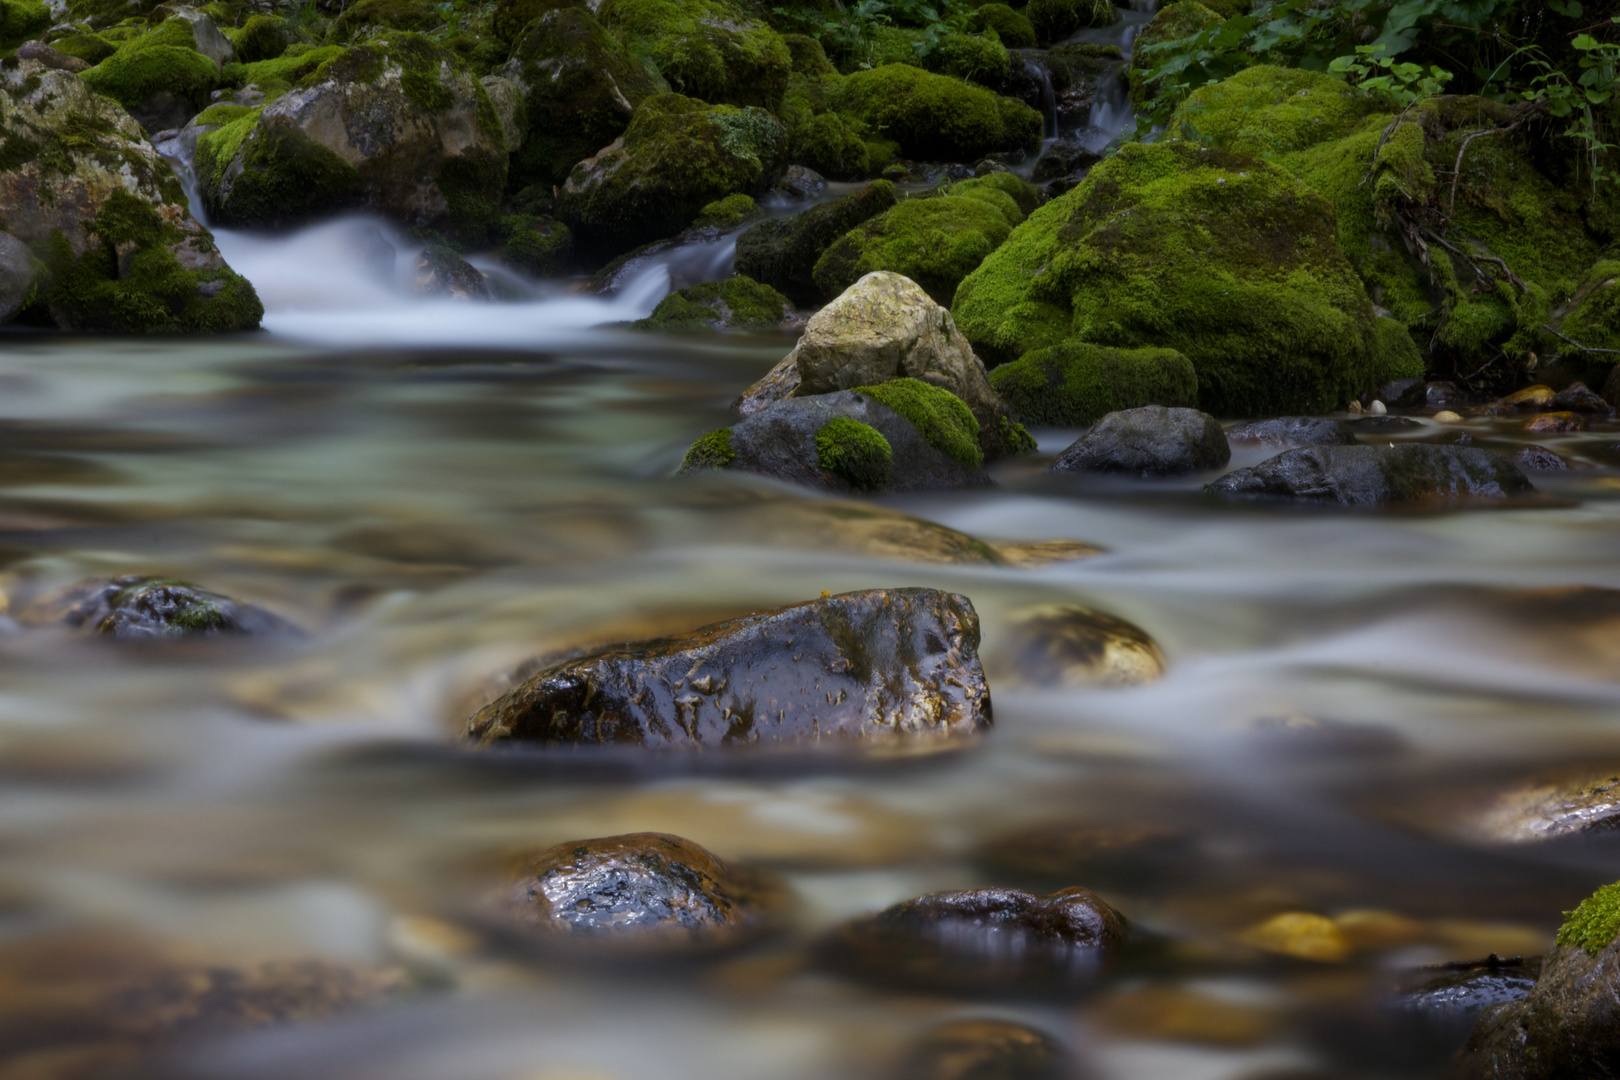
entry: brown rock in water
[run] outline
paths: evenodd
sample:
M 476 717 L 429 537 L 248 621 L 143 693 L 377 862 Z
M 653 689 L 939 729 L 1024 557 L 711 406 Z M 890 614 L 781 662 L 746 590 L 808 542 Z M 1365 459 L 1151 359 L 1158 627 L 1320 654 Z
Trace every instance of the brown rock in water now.
M 1069 1074 L 1069 1056 L 1062 1045 L 1037 1029 L 1005 1020 L 971 1019 L 944 1024 L 926 1033 L 907 1052 L 896 1074 L 897 1080 L 1056 1080 Z
M 1125 686 L 1150 682 L 1164 674 L 1167 663 L 1157 643 L 1144 630 L 1122 619 L 1078 605 L 1050 603 L 1012 614 L 995 653 L 997 675 L 1026 685 L 1041 687 Z
M 1524 424 L 1524 430 L 1533 433 L 1554 433 L 1584 431 L 1588 425 L 1585 417 L 1576 413 L 1575 412 L 1545 412 L 1531 419 Z
M 996 872 L 1056 880 L 1112 881 L 1185 865 L 1190 851 L 1189 835 L 1183 830 L 1154 825 L 1110 827 L 1060 823 L 1040 826 L 993 838 L 979 849 L 978 861 Z
M 1041 897 L 1010 888 L 933 893 L 897 905 L 842 927 L 824 947 L 827 964 L 866 981 L 924 991 L 979 994 L 1046 995 L 1084 991 L 1127 940 L 1127 921 L 1088 889 L 1073 887 Z
M 601 951 L 605 949 L 664 955 L 706 953 L 734 947 L 765 931 L 786 897 L 774 879 L 752 868 L 729 866 L 692 841 L 663 833 L 637 833 L 560 844 L 519 861 L 507 887 L 489 901 L 488 910 L 501 927 L 546 946 Z
M 127 575 L 116 579 L 88 579 L 46 595 L 30 603 L 18 615 L 19 621 L 33 625 L 59 624 L 90 634 L 133 640 L 145 640 L 202 637 L 288 635 L 300 632 L 291 623 L 265 610 L 177 580 Z
M 1543 384 L 1537 384 L 1502 397 L 1495 404 L 1509 409 L 1526 410 L 1533 409 L 1539 411 L 1550 407 L 1557 394 L 1549 387 Z
M 978 733 L 990 725 L 990 697 L 978 658 L 979 620 L 969 599 L 933 589 L 910 588 L 847 593 L 710 625 L 679 636 L 616 646 L 542 669 L 470 718 L 465 736 L 480 746 L 519 741 L 544 745 L 638 745 L 659 748 L 860 742 L 934 748 Z
M 1620 825 L 1620 770 L 1603 770 L 1595 773 L 1530 781 L 1497 795 L 1472 817 L 1464 831 L 1473 838 L 1498 843 L 1533 843 L 1585 832 L 1610 830 Z
M 1615 408 L 1582 382 L 1577 381 L 1558 393 L 1549 404 L 1552 410 L 1607 416 L 1615 412 Z

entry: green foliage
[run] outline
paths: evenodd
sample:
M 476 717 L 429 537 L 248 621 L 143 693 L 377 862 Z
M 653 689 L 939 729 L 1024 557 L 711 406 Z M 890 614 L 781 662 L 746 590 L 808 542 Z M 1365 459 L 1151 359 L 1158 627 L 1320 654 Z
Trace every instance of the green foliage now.
M 1408 62 L 1398 62 L 1392 57 L 1382 55 L 1387 46 L 1376 44 L 1356 46 L 1355 55 L 1335 58 L 1328 67 L 1330 71 L 1345 78 L 1358 92 L 1403 109 L 1421 100 L 1438 94 L 1453 77 L 1451 73 L 1432 65 L 1427 70 L 1421 65 Z
M 976 467 L 983 463 L 983 452 L 978 442 L 979 424 L 966 404 L 947 390 L 907 377 L 872 386 L 856 387 L 855 391 L 883 404 L 911 423 L 931 446 L 964 465 Z
M 792 58 L 780 35 L 729 0 L 603 0 L 595 14 L 605 28 L 619 37 L 631 54 L 651 65 L 675 92 L 710 102 L 775 109 L 780 103 L 792 69 Z
M 1579 948 L 1595 956 L 1612 943 L 1620 932 L 1620 882 L 1600 887 L 1594 894 L 1581 902 L 1575 910 L 1565 912 L 1566 920 L 1558 932 L 1556 940 L 1559 946 Z
M 1198 381 L 1192 363 L 1178 351 L 1160 348 L 1120 349 L 1069 340 L 1059 345 L 1029 352 L 1015 362 L 992 369 L 989 382 L 1018 421 L 1029 424 L 1074 427 L 1089 425 L 1110 412 L 1150 405 L 1193 408 L 1198 402 Z
M 731 444 L 731 429 L 721 428 L 702 436 L 693 443 L 685 454 L 681 467 L 682 471 L 704 469 L 717 469 L 729 467 L 736 460 L 736 453 Z
M 887 487 L 890 481 L 893 455 L 891 445 L 879 431 L 867 424 L 845 417 L 835 417 L 827 422 L 815 435 L 818 463 L 824 469 L 844 479 L 855 489 L 861 491 L 876 491 Z

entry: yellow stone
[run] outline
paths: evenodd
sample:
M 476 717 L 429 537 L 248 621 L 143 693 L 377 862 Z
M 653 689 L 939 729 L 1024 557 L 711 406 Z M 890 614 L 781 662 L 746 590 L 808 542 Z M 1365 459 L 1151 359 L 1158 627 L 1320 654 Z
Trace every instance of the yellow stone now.
M 1266 951 L 1317 962 L 1337 962 L 1346 959 L 1351 951 L 1351 943 L 1338 925 L 1332 920 L 1320 915 L 1304 912 L 1284 912 L 1244 931 L 1239 937 L 1243 943 Z

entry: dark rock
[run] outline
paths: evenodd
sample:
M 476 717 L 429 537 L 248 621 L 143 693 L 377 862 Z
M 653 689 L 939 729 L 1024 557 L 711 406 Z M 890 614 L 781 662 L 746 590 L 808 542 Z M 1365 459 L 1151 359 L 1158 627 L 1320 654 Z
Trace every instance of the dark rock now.
M 1471 405 L 1476 399 L 1452 382 L 1428 382 L 1425 386 L 1422 404 L 1435 409 L 1455 409 Z
M 1089 168 L 1101 159 L 1101 155 L 1075 140 L 1058 140 L 1051 145 L 1036 163 L 1031 178 L 1032 182 L 1039 184 L 1047 181 L 1073 176 Z
M 1433 440 L 1438 444 L 1464 446 L 1471 445 L 1475 440 L 1469 432 L 1457 430 L 1447 432 Z
M 1314 417 L 1285 417 L 1248 423 L 1227 430 L 1226 437 L 1231 442 L 1248 442 L 1283 448 L 1318 445 L 1350 445 L 1357 441 L 1353 430 L 1344 422 L 1328 418 Z
M 729 865 L 690 840 L 662 833 L 638 833 L 560 844 L 520 860 L 506 886 L 487 900 L 486 911 L 499 927 L 548 947 L 599 952 L 614 950 L 670 955 L 714 952 L 739 945 L 767 930 L 784 897 L 778 882 L 753 868 Z
M 742 233 L 736 241 L 735 271 L 775 288 L 798 306 L 814 306 L 827 300 L 813 280 L 812 271 L 819 257 L 847 231 L 897 205 L 892 183 L 879 180 L 856 192 L 810 208 L 796 215 L 768 219 Z
M 988 889 L 928 894 L 841 927 L 825 948 L 829 965 L 867 981 L 925 991 L 980 994 L 1051 995 L 1085 990 L 1123 945 L 1127 935 L 1126 919 L 1088 890 L 1076 886 L 1042 897 L 1012 889 Z
M 1588 388 L 1585 383 L 1577 381 L 1558 393 L 1551 402 L 1551 410 L 1607 416 L 1615 413 L 1615 408 L 1608 402 Z
M 1005 667 L 1008 681 L 1032 686 L 1073 688 L 1097 685 L 1139 685 L 1162 676 L 1167 664 L 1158 644 L 1141 627 L 1105 613 L 1074 604 L 1043 604 L 1008 615 L 1003 632 L 998 636 L 997 667 Z
M 1523 472 L 1504 456 L 1479 449 L 1409 443 L 1390 446 L 1309 447 L 1290 450 L 1250 468 L 1235 471 L 1209 485 L 1209 490 L 1218 495 L 1272 497 L 1336 502 L 1343 505 L 1368 505 L 1466 499 L 1500 499 L 1535 491 Z
M 1566 471 L 1570 468 L 1568 461 L 1556 453 L 1544 447 L 1533 444 L 1521 447 L 1510 455 L 1509 459 L 1522 470 L 1529 471 L 1552 472 Z
M 1503 960 L 1493 956 L 1473 964 L 1456 965 L 1440 974 L 1434 974 L 1416 985 L 1397 994 L 1387 1005 L 1397 1016 L 1413 1022 L 1423 1037 L 1455 1047 L 1464 1041 L 1481 1011 L 1489 1007 L 1519 1001 L 1529 994 L 1541 971 L 1541 958 Z
M 1359 418 L 1345 422 L 1359 435 L 1368 435 L 1419 429 L 1424 425 L 1419 421 L 1408 417 L 1384 415 L 1373 415 Z
M 128 110 L 130 116 L 149 134 L 184 127 L 199 111 L 197 105 L 189 98 L 166 91 L 159 91 L 130 106 Z
M 1425 382 L 1420 376 L 1394 380 L 1379 387 L 1372 398 L 1383 401 L 1387 407 L 1415 407 L 1423 404 L 1425 393 Z
M 485 276 L 446 244 L 433 244 L 424 249 L 418 257 L 414 272 L 414 290 L 418 294 L 460 299 L 492 300 L 493 295 Z
M 1005 1020 L 971 1019 L 944 1024 L 927 1033 L 906 1051 L 895 1080 L 1059 1080 L 1070 1073 L 1069 1055 L 1060 1043 L 1034 1028 Z
M 826 181 L 820 174 L 809 168 L 802 165 L 790 165 L 774 190 L 790 198 L 804 200 L 812 198 L 822 193 L 826 187 Z
M 0 232 L 0 324 L 7 322 L 17 314 L 30 297 L 36 278 L 36 272 L 30 258 L 28 248 L 18 239 L 5 232 Z
M 297 634 L 297 629 L 287 621 L 267 611 L 179 581 L 129 575 L 114 580 L 89 579 L 34 600 L 18 615 L 21 622 L 33 625 L 59 624 L 90 634 L 137 640 L 233 636 L 257 636 Z
M 542 669 L 470 718 L 466 737 L 483 746 L 512 741 L 551 745 L 625 744 L 690 748 L 778 743 L 944 744 L 974 735 L 990 725 L 990 698 L 977 655 L 979 617 L 965 597 L 928 588 L 855 591 L 715 624 L 678 636 L 609 648 Z
M 40 41 L 35 40 L 25 42 L 17 47 L 14 54 L 18 60 L 37 60 L 48 68 L 75 74 L 89 69 L 92 65 L 83 59 L 65 54 Z
M 1526 421 L 1523 426 L 1524 431 L 1535 433 L 1560 433 L 1584 431 L 1587 426 L 1587 420 L 1583 415 L 1572 412 L 1564 411 L 1542 413 Z
M 851 390 L 782 400 L 744 418 L 728 430 L 729 456 L 722 462 L 689 456 L 681 469 L 682 473 L 717 466 L 839 493 L 944 489 L 977 486 L 989 483 L 981 464 L 954 457 L 930 444 L 924 434 L 905 417 L 861 392 Z M 823 463 L 817 436 L 835 418 L 851 419 L 874 429 L 889 444 L 891 464 L 882 483 L 858 482 Z
M 1054 472 L 1106 472 L 1153 476 L 1171 475 L 1222 467 L 1230 461 L 1230 448 L 1222 428 L 1212 416 L 1197 410 L 1153 405 L 1109 413 L 1059 456 L 1050 469 Z

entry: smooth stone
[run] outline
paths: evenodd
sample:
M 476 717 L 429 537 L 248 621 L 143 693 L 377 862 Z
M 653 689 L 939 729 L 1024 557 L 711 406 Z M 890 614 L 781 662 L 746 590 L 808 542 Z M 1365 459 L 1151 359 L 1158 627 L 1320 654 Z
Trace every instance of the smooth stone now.
M 828 965 L 868 982 L 930 992 L 1050 996 L 1087 990 L 1127 941 L 1126 918 L 1087 889 L 1076 886 L 1042 897 L 1011 888 L 932 893 L 910 900 L 841 927 L 826 945 L 824 955 Z
M 1513 844 L 1536 843 L 1583 833 L 1605 833 L 1620 826 L 1620 772 L 1607 771 L 1530 781 L 1513 786 L 1493 797 L 1463 823 L 1463 832 L 1472 838 L 1489 842 Z
M 1137 986 L 1104 997 L 1090 1011 L 1098 1027 L 1112 1035 L 1145 1042 L 1193 1044 L 1232 1050 L 1258 1046 L 1272 1036 L 1279 1024 L 1273 1009 L 1175 985 Z
M 664 833 L 636 833 L 560 844 L 519 860 L 503 887 L 486 900 L 485 911 L 497 927 L 542 945 L 597 953 L 614 950 L 656 954 L 704 954 L 735 947 L 767 930 L 786 897 L 776 879 L 752 868 L 729 865 L 692 841 Z
M 1548 448 L 1533 444 L 1518 448 L 1508 457 L 1514 464 L 1526 471 L 1555 472 L 1566 471 L 1570 468 L 1569 461 Z
M 796 164 L 788 167 L 781 179 L 773 190 L 789 198 L 800 200 L 807 200 L 820 194 L 826 189 L 827 183 L 824 177 L 810 168 Z
M 1061 454 L 1049 469 L 1053 472 L 1103 472 L 1153 476 L 1167 476 L 1223 467 L 1230 461 L 1231 451 L 1222 427 L 1212 416 L 1199 410 L 1152 405 L 1107 414 Z
M 300 631 L 289 622 L 265 610 L 180 581 L 152 577 L 128 576 L 114 579 L 88 579 L 36 599 L 19 612 L 19 621 L 29 625 L 59 624 L 85 634 L 135 640 L 296 635 Z
M 76 74 L 89 69 L 92 65 L 83 59 L 65 54 L 38 40 L 32 40 L 23 43 L 16 48 L 14 55 L 18 60 L 36 60 L 51 69 Z
M 419 295 L 468 300 L 492 300 L 493 294 L 485 276 L 446 244 L 433 244 L 424 249 L 417 259 L 414 269 L 413 289 Z
M 1396 431 L 1415 430 L 1423 426 L 1420 421 L 1408 417 L 1388 416 L 1375 410 L 1373 415 L 1345 422 L 1358 434 L 1379 434 Z
M 979 619 L 968 598 L 931 588 L 855 591 L 714 624 L 681 635 L 608 648 L 541 669 L 505 695 L 480 709 L 468 722 L 465 736 L 475 744 L 529 743 L 547 746 L 612 744 L 672 748 L 774 744 L 859 744 L 898 749 L 939 749 L 982 733 L 991 723 L 990 694 L 978 659 Z
M 943 1024 L 922 1035 L 904 1054 L 895 1080 L 1061 1080 L 1071 1072 L 1069 1055 L 1061 1043 L 1037 1029 L 1011 1021 L 995 1019 L 966 1019 Z
M 1537 384 L 1499 398 L 1496 404 L 1509 409 L 1533 409 L 1538 411 L 1550 408 L 1556 394 L 1551 387 L 1541 384 Z
M 1374 400 L 1369 408 L 1369 412 L 1376 416 L 1381 416 L 1387 413 L 1387 408 L 1385 404 L 1382 400 Z
M 1349 445 L 1357 442 L 1354 430 L 1343 421 L 1320 417 L 1285 417 L 1247 423 L 1227 430 L 1226 435 L 1229 442 L 1247 442 L 1282 448 L 1317 445 Z
M 28 248 L 17 238 L 6 232 L 0 231 L 0 325 L 15 317 L 29 297 L 36 278 L 36 273 L 30 260 Z
M 1615 408 L 1581 382 L 1577 381 L 1555 395 L 1549 405 L 1552 410 L 1608 416 L 1614 414 Z
M 1587 424 L 1585 416 L 1568 411 L 1543 413 L 1525 422 L 1523 428 L 1527 433 L 1559 433 L 1585 431 Z
M 1232 472 L 1207 487 L 1217 495 L 1298 499 L 1358 506 L 1464 499 L 1504 499 L 1536 490 L 1520 469 L 1503 455 L 1474 448 L 1409 443 L 1391 446 L 1314 447 L 1289 450 L 1255 466 Z
M 1126 620 L 1075 604 L 1047 604 L 1012 613 L 997 640 L 995 669 L 999 681 L 1004 668 L 1010 683 L 1038 687 L 1130 686 L 1150 682 L 1162 676 L 1168 665 L 1159 646 L 1147 632 Z
M 1243 943 L 1264 951 L 1308 961 L 1327 963 L 1344 961 L 1350 955 L 1351 945 L 1338 925 L 1331 919 L 1310 912 L 1286 912 L 1274 916 L 1242 932 L 1237 939 Z
M 1432 418 L 1436 423 L 1447 424 L 1452 424 L 1459 423 L 1464 419 L 1459 413 L 1447 409 L 1436 413 Z

